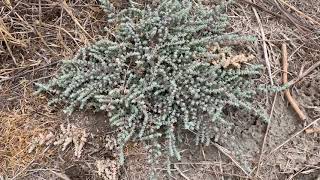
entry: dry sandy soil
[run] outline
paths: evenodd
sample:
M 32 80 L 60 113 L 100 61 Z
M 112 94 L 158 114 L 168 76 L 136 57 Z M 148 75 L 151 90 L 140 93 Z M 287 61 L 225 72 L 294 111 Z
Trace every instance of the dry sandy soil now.
M 53 76 L 59 68 L 59 61 L 70 58 L 81 47 L 109 34 L 102 29 L 107 25 L 103 12 L 95 0 L 0 0 L 0 179 L 69 179 L 73 180 L 92 179 L 147 179 L 150 168 L 146 165 L 146 154 L 139 144 L 131 143 L 126 148 L 126 162 L 124 166 L 118 167 L 113 150 L 113 130 L 108 125 L 104 113 L 79 112 L 69 117 L 61 113 L 61 107 L 47 107 L 48 96 L 40 95 L 33 95 L 35 82 L 45 82 Z M 213 144 L 207 147 L 195 145 L 192 141 L 192 134 L 185 132 L 181 146 L 183 160 L 171 162 L 169 167 L 157 167 L 158 179 L 257 179 L 265 180 L 274 179 L 295 179 L 320 180 L 320 67 L 316 67 L 320 59 L 320 1 L 314 0 L 301 1 L 297 0 L 236 0 L 234 4 L 226 8 L 231 20 L 230 31 L 258 37 L 258 41 L 245 49 L 255 55 L 258 63 L 266 65 L 264 75 L 258 80 L 267 84 L 281 85 L 283 73 L 282 58 L 284 54 L 281 50 L 282 45 L 286 43 L 289 66 L 288 75 L 290 80 L 300 77 L 311 67 L 311 71 L 288 89 L 307 118 L 302 121 L 287 100 L 284 93 L 271 94 L 257 98 L 257 103 L 264 107 L 270 116 L 270 123 L 266 124 L 253 116 L 231 109 L 227 113 L 228 117 L 235 125 L 231 127 L 219 127 Z M 74 145 L 69 145 L 63 151 L 63 145 L 55 146 L 48 139 L 41 145 L 34 140 L 43 138 L 52 132 L 55 137 L 64 132 L 62 125 L 69 131 L 79 132 L 79 138 L 87 134 L 87 140 L 80 157 L 76 157 Z M 126 0 L 114 0 L 117 9 L 127 6 Z M 203 2 L 213 6 L 219 0 L 211 1 L 207 0 Z M 99 170 L 103 161 L 106 165 L 102 174 Z M 152 2 L 141 0 L 137 2 L 142 4 Z M 67 124 L 76 126 L 68 129 Z

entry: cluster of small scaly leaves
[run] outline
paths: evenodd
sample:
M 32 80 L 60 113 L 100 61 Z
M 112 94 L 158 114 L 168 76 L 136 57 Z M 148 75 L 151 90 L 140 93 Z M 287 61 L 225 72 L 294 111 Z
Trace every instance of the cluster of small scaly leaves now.
M 166 153 L 179 159 L 180 155 L 176 147 L 178 129 L 186 129 L 196 132 L 196 142 L 209 144 L 212 137 L 216 123 L 230 123 L 225 120 L 223 110 L 228 106 L 234 106 L 258 115 L 263 114 L 261 110 L 254 107 L 251 102 L 252 98 L 258 93 L 251 77 L 260 73 L 261 66 L 251 65 L 244 66 L 239 69 L 225 68 L 218 64 L 209 63 L 214 59 L 218 57 L 216 53 L 209 50 L 212 45 L 225 41 L 235 41 L 246 38 L 224 33 L 229 21 L 223 12 L 226 4 L 213 8 L 196 4 L 191 0 L 163 0 L 155 7 L 149 7 L 141 8 L 132 2 L 132 6 L 117 13 L 110 2 L 101 0 L 101 4 L 107 13 L 110 22 L 115 24 L 112 34 L 112 40 L 104 39 L 80 50 L 74 58 L 63 62 L 62 68 L 58 76 L 47 84 L 39 84 L 40 90 L 55 94 L 56 98 L 50 103 L 64 103 L 66 107 L 65 112 L 70 113 L 77 109 L 93 109 L 97 111 L 106 111 L 109 116 L 110 122 L 118 131 L 117 140 L 121 152 L 128 141 L 141 141 L 146 143 L 152 161 L 161 154 Z M 123 163 L 124 157 L 120 153 L 120 158 Z M 161 143 L 160 140 L 166 141 Z

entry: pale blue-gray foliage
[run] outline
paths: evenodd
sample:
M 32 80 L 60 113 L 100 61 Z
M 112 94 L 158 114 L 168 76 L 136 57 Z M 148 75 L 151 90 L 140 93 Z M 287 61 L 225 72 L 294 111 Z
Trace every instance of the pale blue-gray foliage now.
M 57 95 L 50 103 L 63 102 L 66 106 L 65 112 L 70 113 L 77 109 L 91 109 L 108 112 L 110 122 L 118 131 L 117 140 L 120 146 L 120 153 L 128 141 L 144 141 L 149 150 L 152 162 L 157 157 L 164 153 L 180 158 L 179 152 L 176 146 L 178 129 L 187 129 L 197 133 L 196 142 L 209 144 L 217 123 L 230 123 L 225 120 L 223 110 L 228 106 L 234 106 L 255 114 L 260 115 L 264 112 L 254 107 L 251 102 L 252 98 L 257 94 L 257 87 L 252 78 L 260 73 L 261 66 L 253 65 L 247 65 L 240 68 L 224 68 L 220 65 L 209 63 L 215 58 L 220 57 L 214 52 L 210 51 L 209 47 L 224 41 L 235 41 L 249 38 L 224 33 L 229 22 L 224 12 L 226 3 L 214 8 L 196 4 L 191 0 L 163 0 L 156 7 L 148 7 L 132 6 L 119 12 L 118 13 L 109 1 L 101 0 L 101 4 L 108 15 L 109 22 L 114 24 L 113 30 L 107 30 L 113 33 L 112 38 L 101 40 L 81 49 L 73 59 L 64 61 L 61 70 L 58 75 L 47 84 L 39 84 L 39 91 L 46 91 Z M 165 146 L 168 151 L 162 151 Z M 161 139 L 166 141 L 160 143 Z M 120 159 L 123 161 L 123 154 Z

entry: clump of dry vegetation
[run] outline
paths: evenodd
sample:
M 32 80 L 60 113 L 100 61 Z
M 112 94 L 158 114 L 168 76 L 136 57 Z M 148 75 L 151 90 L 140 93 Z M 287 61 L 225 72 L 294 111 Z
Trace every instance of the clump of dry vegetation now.
M 0 155 L 0 162 L 1 172 L 9 175 L 10 176 L 17 172 L 21 171 L 31 163 L 37 159 L 45 160 L 45 157 L 49 155 L 50 152 L 43 153 L 43 149 L 39 149 L 36 153 L 32 154 L 28 154 L 27 150 L 29 146 L 33 136 L 43 132 L 47 128 L 45 124 L 41 125 L 35 125 L 34 121 L 30 115 L 31 114 L 19 114 L 5 113 L 1 113 L 0 116 L 1 120 L 0 124 L 1 126 L 0 131 L 1 135 L 0 140 L 0 148 L 1 146 Z
M 66 125 L 62 124 L 60 126 L 60 133 L 52 133 L 51 131 L 45 135 L 41 133 L 40 132 L 39 136 L 32 139 L 32 142 L 29 148 L 28 153 L 32 153 L 36 148 L 38 146 L 49 146 L 53 145 L 56 146 L 62 146 L 62 151 L 65 151 L 70 144 L 74 144 L 74 153 L 75 157 L 80 158 L 83 148 L 87 141 L 88 133 L 83 129 L 77 127 L 73 124 L 67 124 L 66 128 L 65 126 Z
M 9 112 L 1 111 L 0 116 L 0 175 L 5 175 L 8 177 L 13 177 L 17 176 L 22 173 L 33 163 L 46 164 L 52 154 L 52 150 L 41 148 L 37 149 L 34 153 L 30 154 L 28 153 L 33 137 L 37 136 L 42 133 L 46 133 L 53 130 L 54 127 L 57 120 L 56 116 L 49 111 L 45 106 L 35 106 L 35 104 L 42 104 L 47 99 L 41 96 L 37 97 L 32 97 L 32 91 L 29 89 L 26 93 L 25 102 L 21 102 L 19 109 L 13 109 Z

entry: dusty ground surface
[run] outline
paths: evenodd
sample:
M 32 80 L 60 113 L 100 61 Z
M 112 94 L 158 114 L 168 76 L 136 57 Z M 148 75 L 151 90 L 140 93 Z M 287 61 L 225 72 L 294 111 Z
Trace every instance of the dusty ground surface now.
M 103 13 L 95 0 L 77 1 L 66 1 L 34 0 L 20 1 L 0 0 L 0 157 L 0 179 L 105 179 L 113 174 L 120 179 L 147 179 L 149 168 L 146 164 L 146 154 L 140 144 L 129 144 L 126 150 L 127 161 L 123 167 L 117 167 L 113 144 L 113 130 L 109 127 L 104 115 L 90 112 L 79 112 L 70 117 L 65 116 L 59 107 L 47 107 L 47 96 L 33 96 L 34 82 L 44 82 L 55 74 L 59 67 L 58 62 L 63 59 L 68 59 L 81 47 L 103 36 L 108 36 L 102 29 L 106 24 Z M 186 133 L 180 146 L 183 158 L 180 162 L 172 161 L 169 167 L 157 167 L 159 179 L 283 179 L 297 179 L 318 180 L 320 176 L 320 132 L 312 132 L 313 128 L 320 128 L 320 67 L 318 67 L 289 89 L 308 118 L 302 122 L 288 103 L 282 92 L 257 98 L 257 103 L 264 107 L 270 116 L 270 124 L 265 124 L 255 117 L 236 110 L 230 109 L 227 113 L 234 126 L 228 128 L 218 127 L 217 138 L 213 140 L 213 145 L 206 147 L 194 145 L 191 133 Z M 296 78 L 310 67 L 318 62 L 320 57 L 320 2 L 312 0 L 304 1 L 291 0 L 261 1 L 238 0 L 227 9 L 231 20 L 230 30 L 241 34 L 257 36 L 258 41 L 245 49 L 256 56 L 257 62 L 266 65 L 266 70 L 263 76 L 256 81 L 278 85 L 282 84 L 281 44 L 286 43 L 288 47 L 289 63 L 289 80 Z M 72 124 L 89 134 L 80 158 L 75 157 L 74 146 L 70 145 L 63 152 L 61 146 L 47 145 L 37 146 L 32 152 L 28 153 L 34 139 L 41 134 L 46 135 L 51 132 L 57 136 L 62 133 L 60 125 Z M 108 165 L 107 170 L 109 176 L 100 172 L 98 164 L 103 162 Z M 126 1 L 116 1 L 116 7 L 120 8 L 127 5 Z M 139 3 L 151 3 L 143 0 Z M 212 1 L 204 2 L 213 5 Z M 167 174 L 168 168 L 171 174 Z

